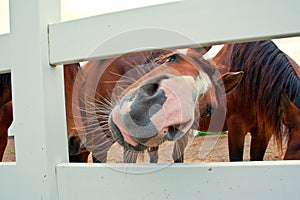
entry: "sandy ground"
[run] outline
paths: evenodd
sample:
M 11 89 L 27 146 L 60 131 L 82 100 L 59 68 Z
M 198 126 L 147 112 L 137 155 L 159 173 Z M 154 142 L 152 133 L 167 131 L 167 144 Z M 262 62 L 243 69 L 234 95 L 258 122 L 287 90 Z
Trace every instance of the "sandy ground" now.
M 15 157 L 15 150 L 14 141 L 13 137 L 9 137 L 8 142 L 3 158 L 3 162 L 15 162 L 16 158 Z
M 212 136 L 207 136 L 197 137 L 193 139 L 191 143 L 186 150 L 185 155 L 185 162 L 225 162 L 229 161 L 227 139 L 227 135 L 216 135 Z M 167 163 L 172 162 L 172 156 L 173 142 L 166 142 L 162 144 L 159 150 L 159 163 Z M 108 156 L 108 162 L 122 162 L 123 158 L 123 149 L 120 145 L 116 144 L 109 150 Z M 283 158 L 278 151 L 276 145 L 272 139 L 265 154 L 264 160 L 279 160 Z M 6 150 L 3 160 L 5 162 L 15 162 L 14 143 L 13 138 L 9 138 L 8 144 Z M 248 134 L 245 141 L 244 160 L 249 160 L 249 155 L 250 137 Z M 138 158 L 138 162 L 141 163 L 143 162 L 148 163 L 149 159 L 148 153 L 140 153 Z

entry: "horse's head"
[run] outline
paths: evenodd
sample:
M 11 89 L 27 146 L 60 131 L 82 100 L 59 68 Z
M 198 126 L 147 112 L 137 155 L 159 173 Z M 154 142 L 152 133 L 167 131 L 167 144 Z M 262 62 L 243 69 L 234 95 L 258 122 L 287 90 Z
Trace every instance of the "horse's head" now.
M 283 123 L 291 129 L 292 129 L 292 131 L 298 130 L 300 137 L 300 109 L 298 109 L 294 103 L 290 101 L 290 100 L 284 92 L 282 92 L 280 102 L 280 107 L 282 111 L 282 117 Z
M 288 141 L 286 153 L 284 157 L 284 159 L 291 160 L 299 160 L 300 158 L 300 139 L 299 141 L 300 135 L 300 109 L 298 109 L 294 103 L 290 101 L 290 100 L 284 92 L 281 93 L 280 106 L 282 114 L 282 120 L 286 127 L 285 131 L 288 131 Z
M 109 117 L 109 124 L 112 134 L 119 143 L 129 149 L 135 151 L 142 151 L 151 146 L 156 146 L 166 140 L 173 141 L 178 139 L 184 135 L 194 124 L 200 116 L 211 115 L 218 106 L 220 95 L 222 95 L 219 78 L 215 76 L 215 72 L 216 68 L 207 61 L 201 58 L 206 51 L 202 48 L 195 49 L 188 49 L 165 53 L 161 55 L 148 65 L 154 69 L 139 78 L 121 92 L 118 97 L 118 101 L 112 110 Z M 229 73 L 223 76 L 223 82 L 227 92 L 236 86 L 241 78 L 241 73 Z

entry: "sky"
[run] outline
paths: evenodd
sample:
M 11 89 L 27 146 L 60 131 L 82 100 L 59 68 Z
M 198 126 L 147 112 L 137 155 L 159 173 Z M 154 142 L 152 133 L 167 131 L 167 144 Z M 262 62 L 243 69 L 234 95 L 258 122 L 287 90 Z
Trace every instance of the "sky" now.
M 62 21 L 66 21 L 96 15 L 113 12 L 150 5 L 169 2 L 174 1 L 175 0 L 61 0 L 61 17 Z M 278 45 L 280 49 L 286 53 L 291 57 L 300 65 L 300 37 L 292 37 L 294 38 L 277 39 L 273 41 Z M 0 34 L 7 33 L 9 32 L 9 10 L 8 12 L 9 4 L 9 0 L 0 0 Z

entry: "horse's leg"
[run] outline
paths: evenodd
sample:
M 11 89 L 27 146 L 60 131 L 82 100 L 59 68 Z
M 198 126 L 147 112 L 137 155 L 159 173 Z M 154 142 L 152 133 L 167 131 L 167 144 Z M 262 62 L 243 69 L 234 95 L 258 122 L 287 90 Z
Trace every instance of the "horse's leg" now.
M 0 125 L 0 161 L 2 161 L 6 146 L 7 146 L 8 138 L 8 130 L 6 128 L 5 129 L 1 123 Z
M 155 147 L 151 147 L 148 149 L 147 149 L 150 159 L 150 163 L 158 163 L 158 151 L 159 147 L 157 146 Z
M 288 141 L 287 148 L 284 158 L 284 160 L 300 160 L 300 134 L 299 130 L 295 131 L 292 128 L 290 137 Z
M 251 131 L 251 137 L 250 156 L 250 160 L 253 161 L 262 161 L 264 157 L 265 152 L 272 134 L 269 134 L 267 131 L 261 132 L 256 129 L 252 130 Z
M 13 120 L 13 115 L 12 104 L 12 100 L 1 107 L 0 112 L 0 161 L 2 161 L 6 146 L 7 146 L 8 138 L 8 129 L 10 126 Z
M 129 150 L 125 148 L 124 147 L 123 156 L 123 162 L 126 163 L 136 163 L 137 159 L 139 153 L 138 152 L 134 152 Z
M 137 159 L 139 153 L 137 152 L 133 152 L 129 150 L 125 149 L 124 148 L 123 155 L 123 162 L 126 163 L 136 163 Z M 158 149 L 159 147 L 157 146 L 155 147 L 150 147 L 147 151 L 149 154 L 150 159 L 150 163 L 157 163 L 158 161 Z
M 176 141 L 174 145 L 172 157 L 173 157 L 174 163 L 183 163 L 184 161 L 184 151 L 187 145 L 189 137 L 189 132 L 187 132 L 183 137 Z
M 243 159 L 244 143 L 244 139 L 247 132 L 248 131 L 243 122 L 239 116 L 235 117 L 231 116 L 227 118 L 228 136 L 229 156 L 231 162 L 234 161 L 242 161 Z

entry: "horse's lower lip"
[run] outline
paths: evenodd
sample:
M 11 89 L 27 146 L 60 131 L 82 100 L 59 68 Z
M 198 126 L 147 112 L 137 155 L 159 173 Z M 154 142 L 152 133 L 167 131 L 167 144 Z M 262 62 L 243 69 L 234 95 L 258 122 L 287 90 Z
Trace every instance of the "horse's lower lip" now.
M 164 142 L 165 140 L 165 139 L 157 137 L 155 138 L 157 139 L 150 139 L 147 141 L 143 143 L 142 144 L 148 147 L 153 147 L 158 146 Z

